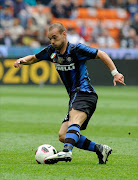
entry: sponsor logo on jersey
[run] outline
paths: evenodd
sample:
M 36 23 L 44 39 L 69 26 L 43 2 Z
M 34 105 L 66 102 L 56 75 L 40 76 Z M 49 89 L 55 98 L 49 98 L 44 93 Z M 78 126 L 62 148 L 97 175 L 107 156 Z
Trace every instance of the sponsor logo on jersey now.
M 63 71 L 69 71 L 75 69 L 75 64 L 73 63 L 69 65 L 62 65 L 55 63 L 56 70 Z

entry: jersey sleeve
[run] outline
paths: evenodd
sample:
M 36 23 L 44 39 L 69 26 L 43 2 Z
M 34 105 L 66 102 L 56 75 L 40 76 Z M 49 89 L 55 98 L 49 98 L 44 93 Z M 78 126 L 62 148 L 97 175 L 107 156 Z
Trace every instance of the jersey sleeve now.
M 51 61 L 50 55 L 52 52 L 52 47 L 50 45 L 48 46 L 38 53 L 36 54 L 35 55 L 38 60 L 38 61 L 45 60 Z
M 86 60 L 95 59 L 96 55 L 97 55 L 98 49 L 97 49 L 87 46 L 83 44 L 81 44 L 80 43 L 76 45 L 76 56 L 77 56 L 79 60 Z

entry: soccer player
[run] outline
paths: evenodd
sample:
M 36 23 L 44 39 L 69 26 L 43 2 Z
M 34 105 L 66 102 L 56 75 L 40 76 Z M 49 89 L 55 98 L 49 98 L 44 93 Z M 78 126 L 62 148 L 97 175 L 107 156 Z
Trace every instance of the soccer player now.
M 59 140 L 64 143 L 64 147 L 62 151 L 58 153 L 46 158 L 45 163 L 50 164 L 55 163 L 59 161 L 72 161 L 72 151 L 74 146 L 78 148 L 90 151 L 96 152 L 97 156 L 99 160 L 99 164 L 106 164 L 107 159 L 110 154 L 112 150 L 109 146 L 96 143 L 88 139 L 83 135 L 81 134 L 80 130 L 85 130 L 91 117 L 95 111 L 98 98 L 93 86 L 91 85 L 87 70 L 86 63 L 87 60 L 96 59 L 101 59 L 105 65 L 109 68 L 113 77 L 113 81 L 114 85 L 118 82 L 125 85 L 124 80 L 124 76 L 118 72 L 116 67 L 113 62 L 110 58 L 106 53 L 102 51 L 79 43 L 77 44 L 72 44 L 67 41 L 67 32 L 65 27 L 60 23 L 54 23 L 50 25 L 48 32 L 48 37 L 51 43 L 50 45 L 49 45 L 40 52 L 38 54 L 26 56 L 15 61 L 14 66 L 16 68 L 20 67 L 21 64 L 26 65 L 32 64 L 38 62 L 42 60 L 46 60 L 54 63 L 57 70 L 65 86 L 69 96 L 69 105 L 68 112 L 61 126 L 59 133 Z M 98 72 L 98 66 L 97 69 Z

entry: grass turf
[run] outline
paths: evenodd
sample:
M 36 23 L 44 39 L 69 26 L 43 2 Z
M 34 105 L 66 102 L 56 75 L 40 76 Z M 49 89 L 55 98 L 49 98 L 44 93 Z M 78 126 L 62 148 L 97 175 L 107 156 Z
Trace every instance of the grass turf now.
M 73 159 L 71 163 L 60 162 L 53 165 L 42 165 L 37 164 L 34 157 L 35 151 L 39 145 L 44 144 L 44 143 L 53 145 L 58 150 L 62 150 L 63 146 L 58 140 L 58 132 L 62 121 L 67 112 L 68 104 L 68 97 L 64 87 L 58 86 L 49 86 L 41 88 L 36 86 L 1 86 L 0 89 L 0 169 L 0 180 L 33 180 L 38 179 L 55 180 L 86 180 L 93 179 L 98 180 L 117 179 L 138 179 L 137 166 L 138 149 L 137 148 L 137 125 L 138 93 L 138 87 L 97 87 L 95 88 L 99 96 L 97 109 L 90 122 L 86 131 L 82 132 L 82 133 L 95 142 L 107 144 L 112 147 L 113 151 L 106 165 L 97 165 L 98 160 L 95 153 L 74 148 L 73 153 Z

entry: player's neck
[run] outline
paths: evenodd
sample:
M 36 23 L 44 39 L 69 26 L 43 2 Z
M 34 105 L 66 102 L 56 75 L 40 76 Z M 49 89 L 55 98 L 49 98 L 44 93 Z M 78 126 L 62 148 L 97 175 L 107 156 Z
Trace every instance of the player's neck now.
M 62 54 L 64 54 L 66 50 L 68 42 L 66 40 L 65 43 L 63 47 L 60 51 L 59 53 Z

